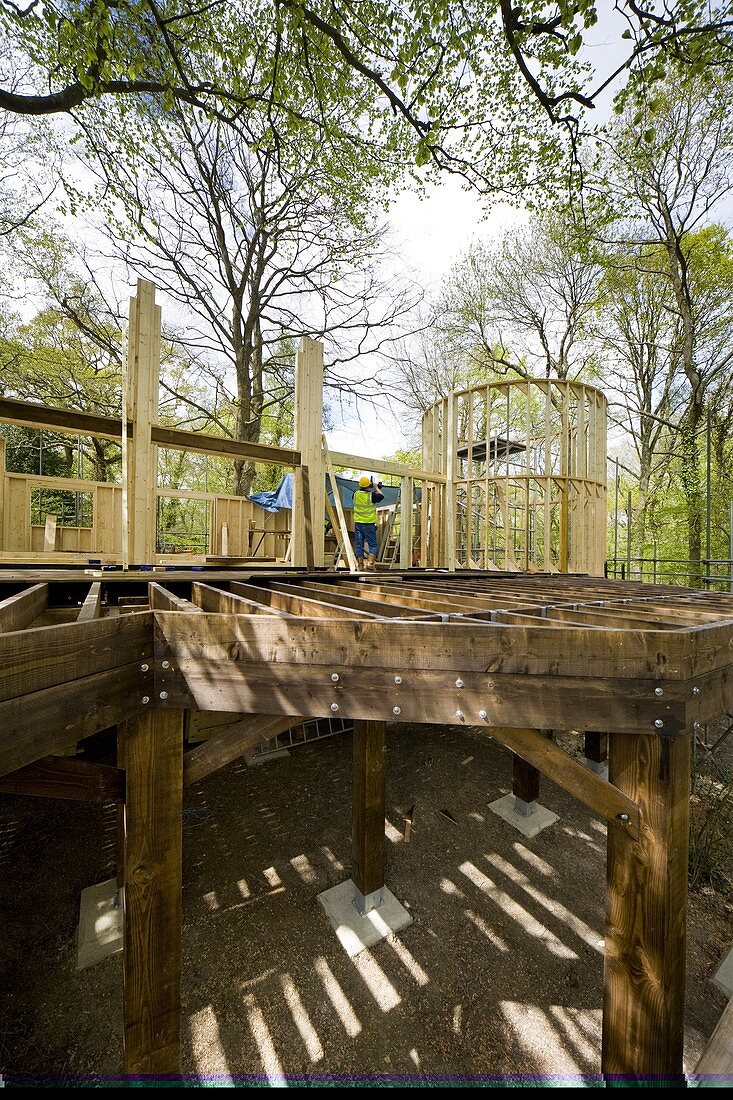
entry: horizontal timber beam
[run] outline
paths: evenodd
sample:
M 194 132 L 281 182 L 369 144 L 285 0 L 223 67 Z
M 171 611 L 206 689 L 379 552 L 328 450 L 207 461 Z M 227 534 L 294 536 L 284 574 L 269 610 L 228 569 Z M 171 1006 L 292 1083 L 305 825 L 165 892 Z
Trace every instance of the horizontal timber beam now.
M 22 630 L 28 626 L 40 615 L 46 610 L 48 603 L 48 584 L 42 583 L 33 586 L 0 602 L 0 632 L 9 633 Z
M 121 440 L 122 432 L 121 418 L 108 417 L 79 412 L 75 410 L 35 404 L 30 402 L 0 397 L 0 422 L 20 424 L 31 427 L 52 429 L 65 434 L 88 435 Z M 127 430 L 128 437 L 132 437 L 132 424 L 128 421 Z
M 348 468 L 355 468 L 372 471 L 394 476 L 409 477 L 416 481 L 427 481 L 441 484 L 446 482 L 446 475 L 435 471 L 428 471 L 410 467 L 401 463 L 335 451 L 329 449 L 331 463 L 336 466 Z
M 229 727 L 221 733 L 185 754 L 183 764 L 183 785 L 191 784 L 202 779 L 251 750 L 302 722 L 302 718 L 297 716 L 268 715 L 252 714 Z
M 72 758 L 48 756 L 22 768 L 0 779 L 0 793 L 100 803 L 123 803 L 125 798 L 125 774 L 122 769 Z
M 269 445 L 243 442 L 225 437 L 212 436 L 154 424 L 151 428 L 151 441 L 159 446 L 198 453 L 211 454 L 238 459 L 250 459 L 266 464 L 293 466 L 299 466 L 301 461 L 300 451 Z

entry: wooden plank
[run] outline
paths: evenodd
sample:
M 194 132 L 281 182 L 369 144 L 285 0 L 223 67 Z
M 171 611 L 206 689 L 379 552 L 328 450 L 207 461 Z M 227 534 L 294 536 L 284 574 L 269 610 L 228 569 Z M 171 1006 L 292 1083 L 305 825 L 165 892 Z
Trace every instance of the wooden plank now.
M 120 440 L 122 433 L 122 424 L 119 418 L 100 416 L 65 408 L 60 408 L 2 397 L 0 401 L 0 422 L 24 425 L 39 428 L 51 428 L 62 433 L 86 435 Z M 132 423 L 127 424 L 127 435 L 132 436 Z
M 273 590 L 314 598 L 326 603 L 332 603 L 337 606 L 370 612 L 381 617 L 401 617 L 413 619 L 424 619 L 433 617 L 430 612 L 416 611 L 407 607 L 392 603 L 352 596 L 343 586 L 324 583 L 307 583 L 301 582 L 290 584 L 277 581 L 269 581 L 268 585 Z
M 125 798 L 125 772 L 119 768 L 71 758 L 48 756 L 0 778 L 0 793 L 39 797 L 55 798 L 96 803 L 123 803 Z
M 342 607 L 297 594 L 286 593 L 275 588 L 264 588 L 239 582 L 231 582 L 231 587 L 234 592 L 272 607 L 290 612 L 296 615 L 330 619 L 351 618 L 374 619 L 374 614 L 366 611 Z
M 695 1069 L 694 1076 L 702 1084 L 706 1084 L 705 1079 L 713 1078 L 708 1083 L 721 1085 L 729 1082 L 733 1076 L 733 999 L 731 999 L 724 1010 L 719 1022 Z
M 125 1044 L 124 1065 L 125 1074 L 178 1074 L 179 1068 L 181 984 L 183 715 L 179 712 L 148 709 L 127 723 L 125 734 L 127 797 L 125 810 L 124 969 L 123 1015 Z
M 330 451 L 331 462 L 336 466 L 349 469 L 365 469 L 384 474 L 400 477 L 410 477 L 416 480 L 423 480 L 438 484 L 446 484 L 446 475 L 437 471 L 424 470 L 411 467 L 401 463 L 337 451 Z
M 81 680 L 76 680 L 0 703 L 0 777 L 61 750 L 91 734 L 115 725 L 140 709 L 143 693 L 152 694 L 152 673 L 141 673 L 139 662 L 131 665 L 120 666 Z
M 264 604 L 230 592 L 226 592 L 201 582 L 193 582 L 192 587 L 193 604 L 208 613 L 255 614 L 290 618 L 294 617 L 288 612 L 275 608 L 271 608 Z
M 337 517 L 340 534 L 340 540 L 351 572 L 357 572 L 357 563 L 356 558 L 349 534 L 341 498 L 325 436 L 323 436 L 322 441 L 324 460 L 333 497 L 333 505 Z
M 413 480 L 408 477 L 403 477 L 400 486 L 400 568 L 405 569 L 412 568 L 413 519 Z
M 0 700 L 8 700 L 72 681 L 79 680 L 122 665 L 147 663 L 153 652 L 153 616 L 147 612 L 86 622 L 44 627 L 8 634 L 0 634 Z
M 301 454 L 298 450 L 257 443 L 247 443 L 224 437 L 213 436 L 155 424 L 151 428 L 151 440 L 159 446 L 196 453 L 211 454 L 237 459 L 250 459 L 265 464 L 283 465 L 293 467 L 301 463 Z
M 9 633 L 23 630 L 45 611 L 48 605 L 48 584 L 42 583 L 33 586 L 15 595 L 0 601 L 0 633 Z
M 47 515 L 45 520 L 44 537 L 44 552 L 55 552 L 57 548 L 57 516 L 53 515 Z
M 187 785 L 197 782 L 261 744 L 302 723 L 302 717 L 292 716 L 253 714 L 236 723 L 208 741 L 185 754 L 183 764 L 183 783 Z
M 157 582 L 149 582 L 148 588 L 150 609 L 157 610 L 184 612 L 200 612 L 201 608 L 190 601 L 177 596 Z
M 101 582 L 94 582 L 91 586 L 77 617 L 77 622 L 85 622 L 94 620 L 99 618 L 101 613 Z
M 366 897 L 384 886 L 385 805 L 386 765 L 386 723 L 377 721 L 356 721 L 354 727 L 353 754 L 354 780 L 352 818 L 352 878 L 358 890 Z
M 618 829 L 608 831 L 606 928 L 602 1052 L 602 1072 L 609 1075 L 682 1074 L 685 971 L 685 942 L 690 781 L 690 738 L 687 733 L 669 741 L 655 737 L 614 734 L 610 746 L 610 780 L 641 807 L 642 827 L 638 838 L 631 838 Z

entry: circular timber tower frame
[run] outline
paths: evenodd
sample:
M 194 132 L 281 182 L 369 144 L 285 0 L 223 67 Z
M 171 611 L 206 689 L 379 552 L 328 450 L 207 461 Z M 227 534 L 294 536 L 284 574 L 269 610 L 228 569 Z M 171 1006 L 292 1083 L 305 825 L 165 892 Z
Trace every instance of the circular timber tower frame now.
M 504 380 L 454 392 L 427 409 L 422 420 L 423 467 L 447 475 L 440 522 L 433 524 L 433 538 L 443 542 L 435 554 L 451 568 L 472 568 L 532 572 L 567 572 L 603 575 L 606 552 L 606 442 L 607 400 L 599 389 L 579 382 L 553 379 Z

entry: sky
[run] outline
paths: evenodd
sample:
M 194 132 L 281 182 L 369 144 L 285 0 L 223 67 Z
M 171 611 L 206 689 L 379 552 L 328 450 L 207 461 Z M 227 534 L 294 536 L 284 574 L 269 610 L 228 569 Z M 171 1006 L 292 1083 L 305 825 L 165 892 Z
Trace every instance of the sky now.
M 432 186 L 424 196 L 409 192 L 401 193 L 391 207 L 388 221 L 393 239 L 393 249 L 401 271 L 411 273 L 426 293 L 436 292 L 452 267 L 474 239 L 487 239 L 499 236 L 522 218 L 522 213 L 505 204 L 496 204 L 488 214 L 478 193 L 465 191 L 455 177 L 446 176 L 439 186 Z M 361 403 L 358 416 L 355 411 L 331 409 L 334 426 L 327 434 L 330 449 L 354 454 L 384 458 L 410 446 L 414 438 L 401 407 L 383 411 L 372 409 Z

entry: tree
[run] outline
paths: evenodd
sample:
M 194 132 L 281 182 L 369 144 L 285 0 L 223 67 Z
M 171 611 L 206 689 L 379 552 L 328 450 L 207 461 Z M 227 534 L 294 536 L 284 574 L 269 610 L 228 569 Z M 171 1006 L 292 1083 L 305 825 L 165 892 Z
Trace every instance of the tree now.
M 669 59 L 695 71 L 731 63 L 732 0 L 722 0 L 712 9 L 702 0 L 672 0 L 660 9 L 632 0 L 619 0 L 615 6 L 625 24 L 629 50 L 612 71 L 598 72 L 578 59 L 601 7 L 593 1 L 515 4 L 508 0 L 481 0 L 469 6 L 446 0 L 401 4 L 394 0 L 366 0 L 357 6 L 347 0 L 256 0 L 235 7 L 220 0 L 197 6 L 157 0 L 48 0 L 43 5 L 1 0 L 0 26 L 30 69 L 24 88 L 0 88 L 0 110 L 37 116 L 72 111 L 101 98 L 153 98 L 167 111 L 174 103 L 194 105 L 235 125 L 251 112 L 271 105 L 283 111 L 283 123 L 293 130 L 311 123 L 327 138 L 334 130 L 328 107 L 356 88 L 365 110 L 345 123 L 352 140 L 361 143 L 367 135 L 388 156 L 459 172 L 486 189 L 515 191 L 534 179 L 538 154 L 549 176 L 558 165 L 559 146 L 538 124 L 543 120 L 564 127 L 574 141 L 583 116 L 624 73 L 639 71 L 656 75 Z M 259 68 L 265 35 L 271 42 L 266 70 Z
M 639 106 L 627 110 L 602 143 L 605 170 L 600 177 L 601 197 L 598 207 L 614 216 L 639 227 L 638 234 L 645 239 L 651 231 L 665 261 L 661 267 L 671 290 L 676 323 L 675 356 L 687 382 L 686 406 L 680 429 L 683 489 L 687 505 L 688 555 L 694 567 L 701 561 L 703 498 L 701 489 L 699 436 L 704 424 L 704 409 L 707 395 L 729 368 L 729 359 L 717 353 L 710 355 L 701 343 L 707 312 L 695 299 L 701 287 L 695 273 L 703 271 L 710 238 L 699 232 L 716 206 L 733 189 L 733 114 L 730 109 L 733 84 L 729 79 L 713 75 L 702 81 L 678 76 L 648 94 Z M 613 237 L 613 223 L 605 235 Z
M 343 366 L 369 353 L 383 352 L 419 295 L 404 286 L 393 289 L 375 275 L 374 264 L 382 247 L 383 233 L 367 209 L 374 179 L 381 183 L 382 173 L 345 156 L 335 165 L 327 151 L 304 143 L 296 148 L 276 142 L 269 114 L 258 120 L 258 130 L 247 127 L 247 137 L 196 111 L 178 111 L 164 118 L 141 110 L 138 121 L 146 137 L 133 164 L 105 130 L 87 125 L 87 140 L 104 172 L 105 191 L 126 211 L 127 222 L 112 224 L 113 242 L 121 227 L 127 238 L 120 254 L 138 269 L 142 265 L 159 286 L 191 316 L 182 336 L 187 346 L 213 364 L 222 361 L 217 383 L 223 393 L 233 376 L 232 426 L 225 415 L 216 417 L 217 429 L 245 442 L 259 442 L 268 409 L 288 397 L 292 389 L 292 346 L 299 335 L 329 336 L 328 383 L 365 397 L 374 396 L 380 384 L 361 367 L 356 380 Z M 255 468 L 252 462 L 237 462 L 231 491 L 248 494 Z

